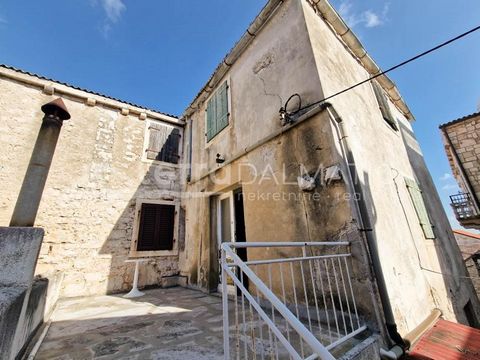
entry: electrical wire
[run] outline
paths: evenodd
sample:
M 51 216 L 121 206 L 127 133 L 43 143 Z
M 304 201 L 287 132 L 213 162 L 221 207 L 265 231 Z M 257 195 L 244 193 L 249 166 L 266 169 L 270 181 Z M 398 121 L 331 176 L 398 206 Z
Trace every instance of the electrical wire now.
M 419 54 L 385 70 L 367 79 L 353 85 L 329 96 L 323 99 L 313 103 L 305 106 L 297 111 L 303 110 L 322 103 L 344 93 L 349 91 L 374 79 L 380 76 L 384 75 L 405 65 L 431 53 L 460 39 L 480 29 L 480 25 L 479 25 L 459 35 L 436 46 Z

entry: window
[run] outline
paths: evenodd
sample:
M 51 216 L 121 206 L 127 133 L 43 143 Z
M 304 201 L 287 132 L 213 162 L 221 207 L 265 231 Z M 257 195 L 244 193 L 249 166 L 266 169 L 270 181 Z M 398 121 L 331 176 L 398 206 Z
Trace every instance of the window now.
M 474 308 L 470 300 L 469 299 L 464 307 L 464 312 L 467 319 L 469 326 L 475 328 L 479 328 L 480 326 L 479 322 L 476 316 Z
M 174 229 L 175 207 L 174 205 L 147 203 L 142 203 L 139 216 L 138 237 L 136 247 L 136 251 L 150 251 L 173 250 L 174 240 Z
M 398 131 L 398 127 L 394 118 L 392 114 L 388 103 L 388 99 L 379 83 L 374 80 L 372 84 L 376 98 L 384 120 L 388 123 L 391 128 Z
M 476 252 L 478 253 L 473 254 L 471 258 L 474 263 L 475 266 L 478 274 L 480 277 L 480 252 Z
M 174 164 L 178 164 L 179 160 L 179 149 L 181 133 L 179 128 L 170 125 L 152 121 L 147 123 L 147 133 L 148 139 L 145 151 L 147 159 L 160 161 Z
M 429 219 L 427 210 L 422 196 L 422 192 L 415 181 L 411 179 L 405 178 L 406 184 L 408 190 L 414 206 L 420 224 L 422 228 L 425 238 L 430 239 L 434 239 L 435 237 L 433 230 L 433 227 Z
M 206 132 L 207 142 L 214 138 L 219 132 L 228 126 L 229 120 L 229 112 L 228 89 L 228 85 L 226 80 L 215 92 L 207 102 L 206 119 Z

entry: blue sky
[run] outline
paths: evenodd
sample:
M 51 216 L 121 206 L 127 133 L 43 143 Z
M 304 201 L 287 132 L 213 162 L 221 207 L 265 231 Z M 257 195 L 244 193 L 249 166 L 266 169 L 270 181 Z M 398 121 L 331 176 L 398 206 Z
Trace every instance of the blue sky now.
M 46 0 L 38 1 L 16 0 L 0 0 L 0 62 L 169 113 L 180 114 L 208 78 L 218 63 L 238 39 L 264 4 L 266 0 L 210 0 L 206 1 L 128 0 Z M 416 118 L 414 127 L 429 167 L 450 218 L 456 228 L 448 202 L 448 195 L 457 191 L 441 142 L 438 125 L 476 111 L 480 98 L 480 31 L 454 44 L 390 74 Z M 369 52 L 382 68 L 386 68 L 480 24 L 480 0 L 461 0 L 452 5 L 451 0 L 332 0 L 333 4 L 350 24 Z

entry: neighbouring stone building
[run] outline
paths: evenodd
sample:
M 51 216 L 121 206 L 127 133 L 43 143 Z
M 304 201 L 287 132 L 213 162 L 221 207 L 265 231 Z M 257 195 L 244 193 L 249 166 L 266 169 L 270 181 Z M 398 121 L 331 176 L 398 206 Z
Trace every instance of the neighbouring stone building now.
M 461 230 L 453 230 L 457 243 L 458 244 L 469 275 L 475 288 L 477 295 L 480 296 L 480 235 L 472 233 L 467 231 Z M 474 322 L 470 325 L 478 327 L 480 324 Z
M 3 150 L 0 155 L 0 183 L 0 224 L 8 225 L 41 122 L 41 105 L 61 95 L 73 119 L 64 124 L 35 225 L 46 229 L 36 273 L 51 278 L 52 273 L 62 273 L 60 296 L 90 295 L 128 290 L 131 286 L 134 264 L 124 262 L 128 257 L 145 255 L 145 252 L 136 254 L 134 226 L 139 222 L 138 216 L 141 203 L 160 202 L 175 207 L 175 225 L 178 229 L 180 183 L 178 157 L 172 156 L 166 161 L 150 160 L 148 152 L 151 133 L 164 131 L 171 133 L 175 130 L 181 135 L 183 123 L 175 117 L 149 110 L 4 66 L 0 70 L 0 145 Z M 140 282 L 145 285 L 161 283 L 163 277 L 178 274 L 178 234 L 171 249 L 160 252 L 148 262 L 146 271 L 142 272 Z M 179 150 L 179 136 L 174 136 Z
M 466 116 L 447 123 L 440 126 L 441 131 L 446 153 L 454 176 L 462 192 L 450 196 L 451 204 L 457 219 L 461 225 L 467 228 L 480 229 L 480 205 L 479 201 L 480 191 L 480 111 Z
M 381 343 L 390 346 L 413 331 L 435 311 L 440 310 L 445 319 L 467 324 L 480 318 L 480 305 L 412 128 L 413 116 L 391 80 L 382 74 L 355 36 L 326 0 L 270 0 L 226 57 L 180 118 L 154 111 L 6 66 L 0 67 L 0 161 L 0 226 L 8 224 L 39 126 L 40 106 L 61 96 L 73 117 L 63 127 L 35 226 L 46 229 L 36 274 L 54 280 L 62 298 L 125 291 L 132 283 L 133 265 L 124 261 L 138 256 L 148 260 L 141 270 L 141 286 L 179 284 L 213 293 L 219 288 L 219 250 L 221 242 L 269 242 L 350 241 L 353 268 L 352 282 L 360 313 L 371 332 L 382 334 Z M 293 251 L 263 253 L 251 248 L 242 255 L 249 260 L 260 260 L 268 255 L 291 256 Z M 320 100 L 373 76 L 373 80 L 325 102 Z M 281 289 L 276 277 L 270 286 L 277 295 Z M 286 299 L 290 301 L 296 289 L 286 288 Z M 266 274 L 258 274 L 266 282 Z

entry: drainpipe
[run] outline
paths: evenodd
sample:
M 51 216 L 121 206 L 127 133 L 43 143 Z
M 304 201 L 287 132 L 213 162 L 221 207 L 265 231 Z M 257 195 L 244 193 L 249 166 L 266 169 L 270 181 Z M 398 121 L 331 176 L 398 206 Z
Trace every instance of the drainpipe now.
M 70 119 L 70 115 L 62 100 L 59 98 L 42 106 L 41 109 L 45 114 L 37 138 L 23 182 L 10 223 L 11 227 L 33 227 L 37 213 L 44 188 L 62 125 L 64 120 Z
M 189 132 L 188 151 L 188 167 L 187 178 L 187 182 L 191 182 L 192 170 L 192 150 L 193 130 L 193 122 L 190 118 L 187 122 L 187 127 Z
M 479 204 L 480 204 L 477 196 L 466 172 L 455 148 L 445 128 L 441 127 L 440 129 L 446 140 L 451 150 L 454 160 L 454 162 L 457 166 L 460 171 L 461 176 L 464 181 L 468 191 L 472 197 L 474 201 L 475 211 L 476 209 L 477 214 L 480 214 Z
M 364 198 L 363 190 L 360 184 L 355 180 L 357 177 L 354 157 L 348 142 L 348 138 L 345 131 L 343 121 L 334 108 L 329 102 L 324 104 L 334 124 L 337 129 L 339 134 L 339 140 L 344 152 L 347 168 L 350 175 L 352 189 L 355 193 L 361 195 L 352 197 L 355 199 L 360 226 L 360 230 L 364 235 L 367 242 L 373 269 L 382 306 L 386 324 L 385 325 L 391 342 L 392 348 L 388 351 L 383 351 L 385 358 L 392 359 L 396 359 L 404 353 L 405 343 L 398 332 L 394 317 L 380 260 L 375 237 L 373 233 L 370 218 Z

